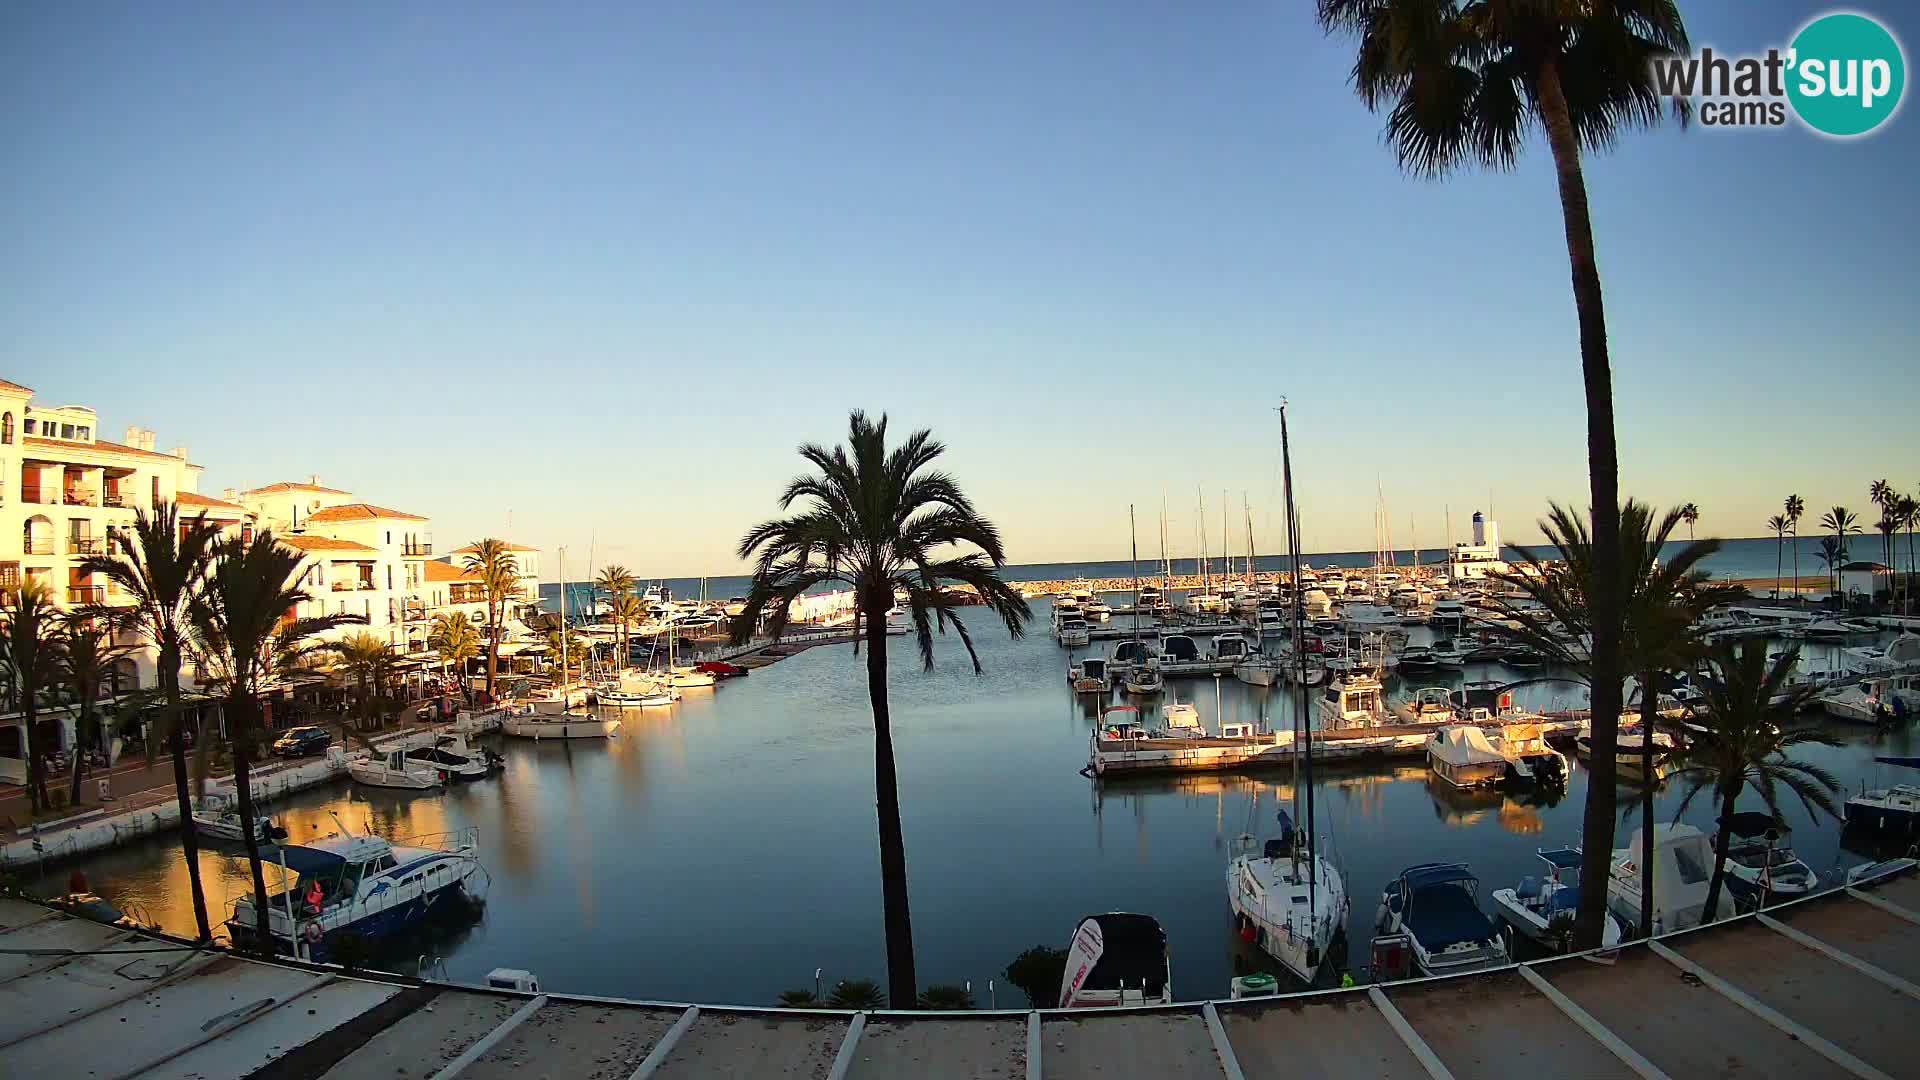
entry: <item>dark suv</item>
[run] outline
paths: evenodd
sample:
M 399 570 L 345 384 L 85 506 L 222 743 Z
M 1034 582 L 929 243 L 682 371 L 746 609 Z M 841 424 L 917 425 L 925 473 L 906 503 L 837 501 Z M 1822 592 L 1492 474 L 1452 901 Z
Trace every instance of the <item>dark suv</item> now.
M 323 728 L 313 727 L 298 727 L 287 730 L 273 745 L 273 750 L 276 755 L 284 757 L 300 757 L 321 754 L 333 743 L 333 736 Z

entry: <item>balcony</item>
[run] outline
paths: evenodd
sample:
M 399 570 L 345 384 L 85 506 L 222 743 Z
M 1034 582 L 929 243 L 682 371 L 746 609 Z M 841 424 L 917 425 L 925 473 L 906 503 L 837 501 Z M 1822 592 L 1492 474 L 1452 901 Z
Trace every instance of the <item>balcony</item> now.
M 72 537 L 69 543 L 69 553 L 77 555 L 100 555 L 105 553 L 105 540 L 98 537 Z
M 331 584 L 330 589 L 334 592 L 365 591 L 372 591 L 377 587 L 370 581 L 336 581 Z
M 27 540 L 24 545 L 24 554 L 28 555 L 47 556 L 54 554 L 54 545 L 51 539 Z
M 114 508 L 125 508 L 129 505 L 127 497 L 123 493 L 115 492 L 107 492 L 102 499 L 104 506 Z
M 65 492 L 62 500 L 65 505 L 74 506 L 87 506 L 91 507 L 100 505 L 98 493 L 87 489 L 72 489 Z
M 75 586 L 67 588 L 66 593 L 68 605 L 85 605 L 98 604 L 104 602 L 105 592 L 104 586 Z
M 411 542 L 403 544 L 403 555 L 410 557 L 414 556 L 429 557 L 433 554 L 433 545 L 429 542 Z

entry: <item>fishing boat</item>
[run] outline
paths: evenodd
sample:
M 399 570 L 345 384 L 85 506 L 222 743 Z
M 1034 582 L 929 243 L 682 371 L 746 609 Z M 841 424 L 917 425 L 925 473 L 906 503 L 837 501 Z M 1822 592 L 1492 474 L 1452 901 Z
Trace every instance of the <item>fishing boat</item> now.
M 438 912 L 454 906 L 476 904 L 483 898 L 485 875 L 477 858 L 477 831 L 471 828 L 433 840 L 419 839 L 403 845 L 372 835 L 337 834 L 304 845 L 280 845 L 264 863 L 279 866 L 289 886 L 266 897 L 273 952 L 319 962 L 328 961 L 335 945 L 344 937 L 378 942 L 414 928 Z M 237 948 L 257 941 L 259 920 L 251 893 L 236 902 L 227 926 Z
M 1572 924 L 1577 914 L 1582 854 L 1577 848 L 1540 849 L 1536 854 L 1547 866 L 1542 877 L 1525 876 L 1514 887 L 1494 890 L 1490 895 L 1497 914 L 1520 935 L 1536 943 L 1558 951 L 1570 940 Z M 1609 912 L 1603 928 L 1602 948 L 1614 948 L 1624 937 L 1623 925 Z
M 1430 772 L 1455 788 L 1468 789 L 1490 787 L 1505 780 L 1508 768 L 1507 759 L 1490 743 L 1481 728 L 1474 725 L 1459 724 L 1440 727 L 1427 736 L 1426 755 Z
M 1324 855 L 1316 833 L 1313 741 L 1306 701 L 1304 616 L 1296 589 L 1291 658 L 1296 670 L 1297 698 L 1293 712 L 1293 741 L 1305 751 L 1294 757 L 1294 800 L 1305 826 L 1296 830 L 1293 816 L 1283 809 L 1276 812 L 1280 835 L 1265 840 L 1258 855 L 1251 849 L 1255 838 L 1249 834 L 1237 838 L 1225 871 L 1227 893 L 1240 936 L 1273 958 L 1302 983 L 1314 984 L 1343 936 L 1350 908 L 1342 872 Z M 1280 410 L 1286 529 L 1291 581 L 1302 582 L 1301 537 L 1292 481 L 1287 412 L 1284 400 Z
M 1078 694 L 1106 694 L 1111 690 L 1112 682 L 1105 657 L 1087 657 L 1069 668 L 1069 678 L 1073 691 Z
M 1704 910 L 1714 858 L 1707 836 L 1694 826 L 1682 824 L 1659 824 L 1654 827 L 1652 870 L 1653 927 L 1655 935 L 1693 928 L 1718 917 Z M 1642 830 L 1635 829 L 1630 846 L 1613 850 L 1608 888 L 1608 908 L 1626 926 L 1639 927 L 1640 921 L 1643 866 L 1639 864 L 1644 840 Z
M 347 766 L 348 774 L 354 782 L 371 787 L 405 790 L 434 790 L 446 785 L 449 773 L 439 766 L 409 758 L 407 750 L 395 749 L 376 754 L 366 759 L 349 759 Z
M 1478 880 L 1466 863 L 1426 863 L 1407 868 L 1384 890 L 1376 918 L 1376 931 L 1381 937 L 1404 936 L 1417 968 L 1424 975 L 1449 975 L 1503 966 L 1509 961 L 1506 945 L 1493 922 L 1478 906 Z
M 246 831 L 242 825 L 236 801 L 223 796 L 209 795 L 204 798 L 192 813 L 195 833 L 212 840 L 237 843 L 245 839 Z M 255 838 L 261 843 L 271 843 L 288 835 L 265 815 L 258 815 L 254 821 Z
M 503 759 L 491 750 L 472 747 L 462 733 L 445 733 L 430 737 L 430 742 L 410 748 L 406 752 L 408 758 L 423 765 L 444 771 L 451 780 L 461 781 L 482 779 L 492 775 L 503 766 Z
M 1388 714 L 1384 705 L 1384 688 L 1379 679 L 1367 674 L 1349 674 L 1329 684 L 1318 702 L 1320 727 L 1324 729 L 1339 729 L 1376 726 L 1388 722 Z
M 1790 829 L 1767 814 L 1748 811 L 1733 814 L 1727 821 L 1725 883 L 1739 901 L 1751 906 L 1765 906 L 1778 899 L 1792 899 L 1809 893 L 1818 883 L 1818 876 L 1793 850 L 1790 843 Z M 1716 832 L 1715 847 L 1720 843 Z
M 1173 999 L 1170 972 L 1170 955 L 1164 930 L 1150 915 L 1112 912 L 1085 917 L 1078 925 L 1069 947 L 1057 1004 L 1062 1008 L 1110 1007 L 1172 1004 Z

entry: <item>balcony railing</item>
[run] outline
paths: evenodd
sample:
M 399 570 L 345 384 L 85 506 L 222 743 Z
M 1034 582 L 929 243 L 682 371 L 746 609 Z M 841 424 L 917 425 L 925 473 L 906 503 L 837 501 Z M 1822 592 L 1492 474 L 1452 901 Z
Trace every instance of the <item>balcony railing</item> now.
M 108 492 L 103 495 L 103 503 L 106 507 L 119 508 L 125 508 L 128 504 L 127 498 L 124 494 L 116 492 Z
M 403 556 L 431 556 L 433 552 L 433 546 L 430 541 L 422 543 L 407 543 L 403 545 Z
M 69 587 L 66 591 L 68 605 L 96 604 L 103 602 L 105 593 L 104 586 L 85 586 Z
M 348 581 L 337 581 L 332 583 L 330 587 L 332 592 L 365 591 L 373 591 L 376 587 L 372 582 L 362 581 L 358 582 Z
M 98 537 L 75 537 L 70 539 L 69 548 L 70 553 L 82 555 L 99 555 L 105 553 L 105 540 Z
M 64 504 L 74 506 L 99 506 L 99 499 L 98 494 L 90 490 L 77 489 L 65 491 L 63 498 Z
M 50 540 L 28 540 L 24 546 L 24 554 L 31 555 L 48 556 L 54 553 L 54 543 Z

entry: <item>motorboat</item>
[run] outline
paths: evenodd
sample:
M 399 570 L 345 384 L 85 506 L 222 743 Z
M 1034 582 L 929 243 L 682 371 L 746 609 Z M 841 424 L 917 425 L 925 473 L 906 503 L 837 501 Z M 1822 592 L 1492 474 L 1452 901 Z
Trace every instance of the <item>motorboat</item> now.
M 1874 632 L 1875 627 L 1870 624 L 1861 623 L 1840 619 L 1821 619 L 1810 622 L 1800 629 L 1803 636 L 1810 640 L 1831 641 Z
M 1155 663 L 1151 661 L 1129 669 L 1123 679 L 1123 688 L 1128 694 L 1147 695 L 1160 693 L 1164 686 L 1164 679 Z
M 1258 649 L 1245 637 L 1238 633 L 1224 633 L 1216 636 L 1213 645 L 1213 659 L 1217 661 L 1232 661 L 1236 663 L 1257 653 Z
M 1402 675 L 1424 675 L 1438 670 L 1440 666 L 1434 659 L 1432 647 L 1420 645 L 1410 645 L 1400 651 L 1398 668 Z
M 471 747 L 464 735 L 456 733 L 434 735 L 430 744 L 412 747 L 406 751 L 408 759 L 445 772 L 450 779 L 458 781 L 482 779 L 495 773 L 503 765 L 503 759 L 491 750 Z
M 622 722 L 617 718 L 597 716 L 585 708 L 592 697 L 582 688 L 574 688 L 564 691 L 556 691 L 534 699 L 532 712 L 515 714 L 503 717 L 501 731 L 510 736 L 538 739 L 553 739 L 605 738 L 614 735 Z
M 680 689 L 712 687 L 718 682 L 717 677 L 714 673 L 703 670 L 696 665 L 674 665 L 667 673 L 667 681 L 670 686 Z
M 1162 707 L 1162 717 L 1169 728 L 1177 731 L 1182 729 L 1199 730 L 1202 726 L 1197 709 L 1193 704 L 1186 702 L 1172 702 Z
M 1547 742 L 1540 724 L 1508 722 L 1487 730 L 1487 741 L 1506 761 L 1505 783 L 1527 787 L 1565 787 L 1571 771 L 1570 764 L 1564 755 Z
M 1109 622 L 1113 612 L 1111 606 L 1097 599 L 1089 599 L 1082 607 L 1084 618 L 1090 622 Z
M 1090 630 L 1084 618 L 1077 615 L 1061 619 L 1058 625 L 1057 638 L 1062 647 L 1074 648 L 1088 645 L 1091 640 Z
M 1407 868 L 1384 890 L 1376 918 L 1378 936 L 1404 936 L 1416 967 L 1424 975 L 1447 975 L 1505 966 L 1509 959 L 1504 940 L 1493 922 L 1478 906 L 1478 880 L 1466 863 L 1426 863 Z
M 1540 849 L 1536 854 L 1546 865 L 1544 876 L 1524 876 L 1515 887 L 1494 890 L 1490 895 L 1497 914 L 1520 935 L 1536 943 L 1563 952 L 1569 940 L 1579 901 L 1579 877 L 1582 865 L 1582 853 L 1577 849 L 1564 847 L 1555 849 Z M 1603 927 L 1602 948 L 1615 948 L 1624 937 L 1624 928 L 1616 917 L 1608 913 Z
M 1727 822 L 1725 884 L 1739 901 L 1749 905 L 1764 905 L 1776 899 L 1793 899 L 1811 892 L 1818 883 L 1818 875 L 1793 851 L 1789 841 L 1790 829 L 1767 814 L 1749 811 L 1734 814 Z
M 367 759 L 349 759 L 347 767 L 348 774 L 354 782 L 371 787 L 407 790 L 429 790 L 441 788 L 448 782 L 449 772 L 437 765 L 411 759 L 406 750 L 395 749 L 375 754 Z
M 1062 1008 L 1112 1007 L 1172 1004 L 1173 999 L 1170 971 L 1170 955 L 1164 930 L 1150 915 L 1112 912 L 1085 917 L 1078 925 L 1069 947 L 1057 1004 Z
M 1111 676 L 1107 668 L 1107 659 L 1100 657 L 1086 657 L 1078 664 L 1071 666 L 1069 670 L 1069 678 L 1073 691 L 1080 694 L 1105 694 L 1111 690 L 1112 682 Z
M 1158 587 L 1148 585 L 1139 588 L 1136 615 L 1143 611 L 1151 611 L 1158 610 L 1162 603 L 1162 593 Z
M 1617 773 L 1628 779 L 1644 779 L 1646 774 L 1644 744 L 1638 731 L 1622 730 L 1617 734 L 1615 756 Z M 1670 767 L 1667 761 L 1677 746 L 1669 733 L 1656 731 L 1653 735 L 1654 769 L 1657 778 L 1663 778 Z M 1592 760 L 1591 734 L 1589 730 L 1584 728 L 1575 739 L 1576 755 L 1584 760 Z
M 1814 700 L 1816 707 L 1835 719 L 1855 723 L 1878 725 L 1890 724 L 1893 720 L 1892 703 L 1883 699 L 1880 693 L 1884 680 L 1872 680 L 1829 690 L 1816 696 Z
M 1694 826 L 1683 824 L 1658 824 L 1654 826 L 1652 871 L 1653 929 L 1657 935 L 1691 928 L 1714 920 L 1718 915 L 1704 911 L 1714 858 L 1707 836 Z M 1607 907 L 1627 927 L 1639 927 L 1643 868 L 1640 863 L 1643 840 L 1642 830 L 1635 829 L 1630 846 L 1612 851 Z
M 1303 983 L 1313 984 L 1348 919 L 1349 903 L 1341 873 L 1294 829 L 1291 817 L 1283 810 L 1278 813 L 1280 836 L 1266 840 L 1258 856 L 1249 850 L 1231 857 L 1226 869 L 1227 892 L 1239 935 L 1272 957 Z M 1252 838 L 1243 836 L 1239 842 L 1251 846 Z
M 1490 787 L 1504 780 L 1508 769 L 1507 759 L 1489 741 L 1479 726 L 1464 724 L 1453 724 L 1438 728 L 1429 734 L 1426 743 L 1426 753 L 1429 769 L 1437 777 L 1456 788 L 1467 789 Z
M 1909 785 L 1893 785 L 1886 788 L 1865 790 L 1847 799 L 1844 806 L 1844 821 L 1849 828 L 1910 835 L 1920 828 L 1920 787 Z M 1878 763 L 1920 768 L 1920 758 L 1876 756 Z
M 1274 685 L 1281 677 L 1281 665 L 1278 659 L 1258 653 L 1253 653 L 1236 663 L 1233 669 L 1234 676 L 1244 684 L 1265 687 Z
M 1319 727 L 1327 730 L 1378 726 L 1389 721 L 1384 702 L 1385 692 L 1380 680 L 1370 675 L 1345 675 L 1327 686 L 1318 703 Z
M 192 813 L 195 833 L 213 840 L 237 843 L 245 840 L 246 832 L 242 825 L 236 800 L 222 796 L 208 795 Z M 278 827 L 266 814 L 255 816 L 254 825 L 255 838 L 262 843 L 271 843 L 286 836 L 285 830 Z
M 1109 658 L 1108 665 L 1109 671 L 1114 674 L 1124 674 L 1134 668 L 1146 665 L 1153 655 L 1151 647 L 1144 642 L 1136 639 L 1116 643 Z
M 485 875 L 477 858 L 477 830 L 469 828 L 445 836 L 440 847 L 424 843 L 400 844 L 372 835 L 335 835 L 303 845 L 280 845 L 263 863 L 281 868 L 291 885 L 267 897 L 272 952 L 324 963 L 342 938 L 378 941 L 405 933 L 455 904 L 475 905 L 483 899 Z M 257 940 L 259 921 L 251 892 L 236 902 L 227 926 L 237 948 Z
M 1184 634 L 1170 634 L 1163 637 L 1161 642 L 1160 655 L 1162 663 L 1190 663 L 1202 659 L 1197 644 L 1192 637 Z
M 1397 710 L 1404 719 L 1411 723 L 1450 723 L 1456 719 L 1451 690 L 1446 687 L 1433 686 L 1418 689 L 1412 698 L 1400 705 Z

